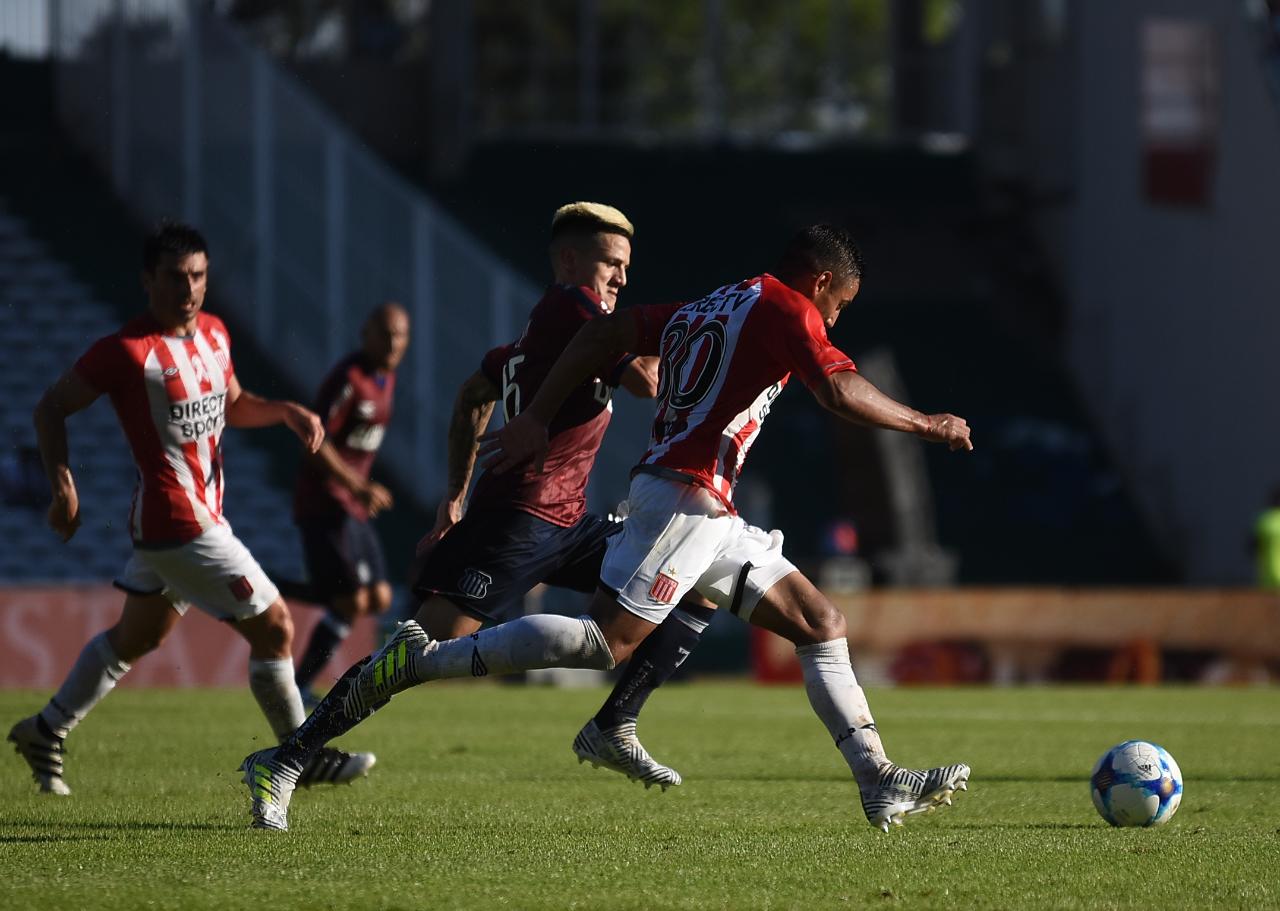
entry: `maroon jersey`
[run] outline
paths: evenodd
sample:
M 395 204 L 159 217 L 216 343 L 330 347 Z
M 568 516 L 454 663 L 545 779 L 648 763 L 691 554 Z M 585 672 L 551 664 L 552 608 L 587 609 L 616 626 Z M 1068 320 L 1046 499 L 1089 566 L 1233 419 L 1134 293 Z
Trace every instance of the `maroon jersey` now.
M 585 490 L 588 477 L 612 414 L 612 390 L 632 356 L 628 355 L 611 368 L 607 377 L 590 379 L 573 390 L 548 428 L 549 447 L 541 473 L 529 467 L 497 475 L 487 471 L 479 478 L 471 502 L 471 508 L 515 508 L 563 528 L 576 523 L 586 510 Z M 543 380 L 576 333 L 589 320 L 608 313 L 599 296 L 586 287 L 550 286 L 533 310 L 523 335 L 514 343 L 490 350 L 483 358 L 481 371 L 502 390 L 502 404 L 505 420 L 510 421 L 534 398 Z
M 794 371 L 810 388 L 836 372 L 855 370 L 852 360 L 828 341 L 825 324 L 811 301 L 768 274 L 723 287 L 693 303 L 643 307 L 632 311 L 641 334 L 638 353 L 660 355 L 658 392 L 650 445 L 637 469 L 662 475 L 673 471 L 713 493 L 732 512 L 732 492 L 746 457 L 774 401 Z
M 189 336 L 169 335 L 149 313 L 132 320 L 118 332 L 98 340 L 76 363 L 74 370 L 96 390 L 109 395 L 131 448 L 139 476 L 130 516 L 130 529 L 135 544 L 155 546 L 183 544 L 226 520 L 222 516 L 223 481 L 221 444 L 225 420 L 227 390 L 234 375 L 228 330 L 218 317 L 202 312 L 197 315 L 195 332 Z
M 327 439 L 342 460 L 364 479 L 368 478 L 392 414 L 395 380 L 394 373 L 380 373 L 368 367 L 362 354 L 358 351 L 343 359 L 322 382 L 314 408 L 324 424 Z M 294 518 L 301 519 L 336 515 L 344 511 L 361 520 L 368 520 L 368 512 L 343 485 L 311 460 L 304 460 L 295 492 Z

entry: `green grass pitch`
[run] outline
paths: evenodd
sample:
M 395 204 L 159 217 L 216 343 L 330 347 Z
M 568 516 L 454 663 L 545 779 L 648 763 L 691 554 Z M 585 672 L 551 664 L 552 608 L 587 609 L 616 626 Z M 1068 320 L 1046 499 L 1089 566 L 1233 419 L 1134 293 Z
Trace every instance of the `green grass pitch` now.
M 653 697 L 639 730 L 650 750 L 683 771 L 685 784 L 664 794 L 577 763 L 568 745 L 604 692 L 450 683 L 409 692 L 344 740 L 348 749 L 374 749 L 380 761 L 368 781 L 297 792 L 288 833 L 249 831 L 247 793 L 233 770 L 243 754 L 265 742 L 265 727 L 247 691 L 119 691 L 106 700 L 69 740 L 70 799 L 37 795 L 22 760 L 7 752 L 0 769 L 0 908 L 118 909 L 535 908 L 1280 908 L 1280 689 L 897 689 L 869 693 L 890 754 L 903 765 L 968 761 L 974 778 L 953 806 L 884 835 L 866 824 L 844 764 L 799 690 L 707 682 L 666 688 Z M 1135 736 L 1163 744 L 1180 763 L 1186 781 L 1182 806 L 1168 826 L 1150 830 L 1111 830 L 1094 812 L 1088 794 L 1088 772 L 1105 747 Z M 0 699 L 5 725 L 38 707 L 47 694 L 3 692 Z

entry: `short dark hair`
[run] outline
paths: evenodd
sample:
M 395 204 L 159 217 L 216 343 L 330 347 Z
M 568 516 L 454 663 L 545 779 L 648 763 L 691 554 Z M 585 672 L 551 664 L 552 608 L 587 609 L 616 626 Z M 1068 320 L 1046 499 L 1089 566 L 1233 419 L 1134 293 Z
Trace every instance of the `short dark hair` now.
M 208 255 L 208 245 L 202 234 L 195 228 L 187 224 L 166 219 L 159 222 L 146 237 L 143 246 L 143 270 L 148 273 L 153 273 L 161 257 L 167 254 L 181 257 L 197 253 Z
M 805 227 L 792 237 L 780 258 L 777 269 L 779 276 L 785 277 L 830 271 L 838 282 L 852 278 L 862 279 L 864 265 L 861 252 L 849 232 L 841 227 L 824 224 Z

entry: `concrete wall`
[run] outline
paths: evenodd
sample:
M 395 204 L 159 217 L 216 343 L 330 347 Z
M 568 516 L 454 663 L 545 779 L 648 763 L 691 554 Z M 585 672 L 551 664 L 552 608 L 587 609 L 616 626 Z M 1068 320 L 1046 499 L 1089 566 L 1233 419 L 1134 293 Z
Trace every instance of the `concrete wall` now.
M 1146 510 L 1193 583 L 1249 582 L 1253 569 L 1245 541 L 1270 487 L 1280 483 L 1280 433 L 1275 396 L 1280 388 L 1280 130 L 1280 111 L 1266 90 L 1257 36 L 1238 3 L 1221 0 L 1081 0 L 1075 12 L 1076 81 L 1074 202 L 1070 207 L 1067 283 L 1070 302 L 1069 355 L 1081 389 Z M 1214 25 L 1220 48 L 1218 159 L 1209 206 L 1201 210 L 1154 206 L 1144 199 L 1139 116 L 1142 21 L 1148 16 L 1191 18 Z

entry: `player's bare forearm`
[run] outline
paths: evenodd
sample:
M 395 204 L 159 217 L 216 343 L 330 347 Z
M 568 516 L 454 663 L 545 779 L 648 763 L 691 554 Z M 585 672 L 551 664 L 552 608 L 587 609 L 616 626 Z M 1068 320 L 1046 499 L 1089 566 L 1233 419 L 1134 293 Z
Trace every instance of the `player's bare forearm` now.
M 38 446 L 46 476 L 55 495 L 69 486 L 73 489 L 74 485 L 69 464 L 69 452 L 66 419 L 70 415 L 87 408 L 101 394 L 77 373 L 71 369 L 46 390 L 34 409 L 33 418 Z
M 47 522 L 63 541 L 69 540 L 75 533 L 80 523 L 78 495 L 69 462 L 69 451 L 65 418 L 91 405 L 101 393 L 72 369 L 65 374 L 43 394 L 35 409 L 33 417 L 41 459 L 51 490 L 51 500 L 47 515 Z
M 536 395 L 523 412 L 545 426 L 552 420 L 565 400 L 574 389 L 589 377 L 602 375 L 606 368 L 636 346 L 639 340 L 635 320 L 628 314 L 615 313 L 589 321 L 580 329 L 560 356 L 540 386 Z
M 487 426 L 501 391 L 482 373 L 478 371 L 462 383 L 455 401 L 448 432 L 447 447 L 447 480 L 446 499 L 459 503 L 464 497 L 474 470 L 479 438 Z
M 952 449 L 973 449 L 968 426 L 964 419 L 950 414 L 925 414 L 886 395 L 864 377 L 854 371 L 842 371 L 830 376 L 812 389 L 820 404 L 845 419 L 864 425 L 914 434 L 932 442 L 946 443 Z
M 365 487 L 366 481 L 360 474 L 356 472 L 344 461 L 330 442 L 326 440 L 320 444 L 318 449 L 307 457 L 311 462 L 349 491 L 353 493 L 359 493 Z
M 655 356 L 637 356 L 630 361 L 624 369 L 620 378 L 619 384 L 631 394 L 638 398 L 655 398 L 658 385 L 658 374 L 659 358 Z
M 532 401 L 520 413 L 500 429 L 482 436 L 477 454 L 484 468 L 500 474 L 531 461 L 535 471 L 541 471 L 543 460 L 549 448 L 548 426 L 569 394 L 589 377 L 602 375 L 609 365 L 615 363 L 623 354 L 636 348 L 640 340 L 639 329 L 630 314 L 614 314 L 589 321 L 580 329 L 554 364 Z
M 229 402 L 226 412 L 227 425 L 244 429 L 249 429 L 273 426 L 284 422 L 288 402 L 266 399 L 251 392 L 241 390 L 238 396 Z
M 242 389 L 234 374 L 229 381 L 227 392 L 226 421 L 229 426 L 248 429 L 265 427 L 283 423 L 300 438 L 307 452 L 316 453 L 324 438 L 324 429 L 318 417 L 309 410 L 294 402 L 267 399 Z

